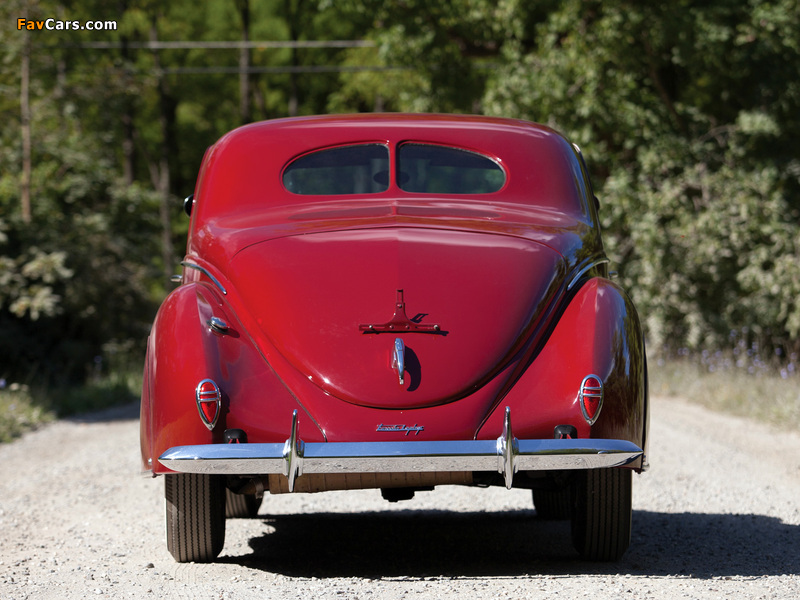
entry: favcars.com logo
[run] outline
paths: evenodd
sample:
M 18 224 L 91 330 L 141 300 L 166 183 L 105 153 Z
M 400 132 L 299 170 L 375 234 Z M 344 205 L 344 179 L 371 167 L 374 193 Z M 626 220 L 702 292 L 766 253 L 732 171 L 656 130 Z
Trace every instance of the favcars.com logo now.
M 27 30 L 31 31 L 44 30 L 56 31 L 65 30 L 92 30 L 96 31 L 117 30 L 117 21 L 102 21 L 98 20 L 94 21 L 90 20 L 85 22 L 77 20 L 59 20 L 51 18 L 43 20 L 29 20 L 25 18 L 17 18 L 17 30 Z

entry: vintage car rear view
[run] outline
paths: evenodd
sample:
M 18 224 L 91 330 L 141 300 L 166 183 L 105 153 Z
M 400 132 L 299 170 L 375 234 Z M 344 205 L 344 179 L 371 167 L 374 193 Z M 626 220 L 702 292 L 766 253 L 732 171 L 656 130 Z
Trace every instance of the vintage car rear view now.
M 168 548 L 177 561 L 212 561 L 223 549 L 226 517 L 255 516 L 263 495 L 375 488 L 391 501 L 411 498 L 416 491 L 442 485 L 497 486 L 529 489 L 539 517 L 571 519 L 573 543 L 581 558 L 614 561 L 630 543 L 632 472 L 647 468 L 648 397 L 644 345 L 637 313 L 627 294 L 610 278 L 600 234 L 597 207 L 580 151 L 552 129 L 517 120 L 445 115 L 351 115 L 284 119 L 246 125 L 223 136 L 205 155 L 193 197 L 186 200 L 191 222 L 181 284 L 164 300 L 149 336 L 141 409 L 141 448 L 144 470 L 164 478 Z

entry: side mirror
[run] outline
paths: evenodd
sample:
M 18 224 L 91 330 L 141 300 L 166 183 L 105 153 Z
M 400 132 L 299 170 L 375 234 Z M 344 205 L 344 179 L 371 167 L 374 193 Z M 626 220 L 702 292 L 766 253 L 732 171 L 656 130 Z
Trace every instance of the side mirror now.
M 194 199 L 194 194 L 191 194 L 184 199 L 183 207 L 185 212 L 187 216 L 191 216 Z

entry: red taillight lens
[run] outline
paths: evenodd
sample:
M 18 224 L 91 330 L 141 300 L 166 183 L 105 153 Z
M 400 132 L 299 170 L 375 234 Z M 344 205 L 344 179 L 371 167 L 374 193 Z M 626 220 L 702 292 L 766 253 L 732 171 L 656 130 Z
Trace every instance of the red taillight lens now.
M 219 388 L 213 380 L 209 379 L 204 379 L 196 386 L 196 401 L 200 417 L 204 424 L 209 430 L 213 430 L 219 417 L 221 406 L 221 393 Z
M 603 401 L 603 382 L 597 375 L 589 375 L 584 378 L 580 386 L 579 399 L 583 415 L 588 424 L 592 425 L 597 419 L 600 413 Z

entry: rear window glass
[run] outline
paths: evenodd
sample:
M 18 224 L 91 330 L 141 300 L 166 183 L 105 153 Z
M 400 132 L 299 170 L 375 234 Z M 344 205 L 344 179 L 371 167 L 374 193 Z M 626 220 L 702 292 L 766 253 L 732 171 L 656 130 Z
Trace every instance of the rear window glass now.
M 405 191 L 417 193 L 462 194 L 480 194 L 496 192 L 504 186 L 506 179 L 505 171 L 493 160 L 480 154 L 464 150 L 434 145 L 408 143 L 400 146 L 398 153 L 398 185 Z
M 379 193 L 387 190 L 389 182 L 389 152 L 386 146 L 378 144 L 362 144 L 318 151 L 298 158 L 287 167 L 283 175 L 283 185 L 292 193 L 306 195 L 334 195 Z
M 399 146 L 396 164 L 398 187 L 407 192 L 441 194 L 482 194 L 496 192 L 506 184 L 506 173 L 495 161 L 481 154 L 456 148 L 427 144 L 407 143 Z M 321 150 L 302 156 L 292 162 L 283 172 L 283 185 L 292 193 L 304 195 L 339 195 L 380 193 L 389 190 L 389 148 L 381 144 L 360 144 Z

